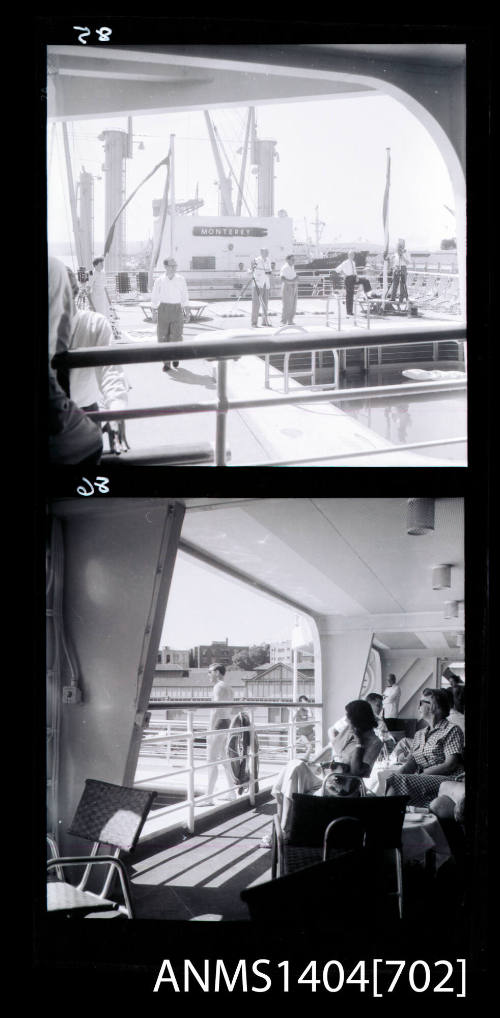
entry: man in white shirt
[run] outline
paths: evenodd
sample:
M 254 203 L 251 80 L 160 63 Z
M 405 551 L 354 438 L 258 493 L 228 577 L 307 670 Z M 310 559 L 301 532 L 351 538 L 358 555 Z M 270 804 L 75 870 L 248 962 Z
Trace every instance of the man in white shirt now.
M 294 255 L 288 255 L 280 271 L 280 275 L 282 282 L 282 308 L 281 325 L 294 325 L 293 321 L 296 310 L 298 291 L 298 284 L 297 275 L 294 264 L 295 260 Z
M 387 682 L 388 683 L 383 694 L 383 705 L 384 717 L 385 719 L 398 717 L 401 691 L 396 682 L 396 676 L 392 673 L 388 675 Z
M 349 250 L 347 259 L 334 268 L 334 272 L 344 275 L 344 279 L 346 298 L 346 312 L 347 316 L 353 316 L 353 302 L 356 280 L 355 251 Z
M 253 259 L 251 267 L 253 284 L 252 289 L 252 314 L 251 321 L 252 327 L 258 327 L 258 317 L 260 312 L 262 316 L 262 323 L 265 327 L 269 325 L 268 316 L 268 304 L 270 291 L 272 270 L 271 263 L 268 257 L 269 253 L 267 248 L 261 248 L 259 256 Z
M 92 310 L 103 315 L 109 319 L 111 316 L 111 309 L 109 297 L 106 287 L 106 278 L 104 272 L 104 258 L 100 257 L 93 260 L 93 275 L 90 282 L 88 292 Z
M 183 336 L 184 308 L 189 304 L 189 299 L 187 287 L 184 277 L 176 273 L 177 264 L 174 258 L 170 257 L 164 260 L 165 274 L 155 281 L 151 296 L 151 305 L 153 309 L 158 311 L 157 326 L 157 337 L 159 343 L 177 342 L 182 340 Z M 166 361 L 163 365 L 163 371 L 168 372 L 170 368 L 170 362 Z M 178 367 L 179 361 L 173 361 L 173 368 Z
M 231 707 L 221 707 L 212 709 L 210 719 L 210 729 L 215 731 L 207 737 L 207 761 L 212 764 L 208 771 L 207 795 L 212 796 L 215 789 L 219 766 L 225 771 L 229 790 L 228 799 L 236 799 L 237 795 L 234 786 L 234 776 L 229 762 L 227 758 L 227 730 L 230 726 L 233 711 Z M 208 674 L 213 684 L 213 701 L 230 701 L 234 699 L 232 687 L 224 679 L 226 669 L 223 664 L 214 663 L 209 667 Z M 205 805 L 213 805 L 213 799 L 205 800 Z

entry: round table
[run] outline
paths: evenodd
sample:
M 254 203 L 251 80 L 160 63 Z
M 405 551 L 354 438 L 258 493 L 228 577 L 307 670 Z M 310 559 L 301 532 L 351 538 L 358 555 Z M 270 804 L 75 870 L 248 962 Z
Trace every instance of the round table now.
M 451 855 L 449 845 L 437 818 L 432 814 L 414 812 L 406 814 L 402 831 L 402 854 L 403 862 L 416 861 L 437 870 Z

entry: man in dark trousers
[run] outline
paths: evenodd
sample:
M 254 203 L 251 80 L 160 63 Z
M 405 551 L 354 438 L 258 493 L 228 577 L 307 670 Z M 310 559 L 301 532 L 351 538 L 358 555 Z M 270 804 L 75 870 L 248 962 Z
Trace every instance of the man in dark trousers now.
M 349 250 L 347 258 L 339 265 L 335 267 L 334 271 L 339 274 L 343 274 L 345 287 L 346 301 L 346 312 L 347 316 L 353 316 L 353 301 L 357 277 L 356 275 L 355 254 L 354 250 Z
M 157 334 L 158 342 L 162 343 L 181 341 L 183 337 L 184 309 L 189 303 L 188 291 L 184 277 L 176 273 L 177 264 L 174 258 L 170 257 L 164 260 L 165 274 L 156 280 L 153 287 L 151 297 L 151 305 L 153 309 L 158 311 L 157 328 Z M 170 370 L 170 361 L 165 361 L 162 370 L 166 372 Z M 173 367 L 177 367 L 179 362 L 174 360 Z
M 261 248 L 259 256 L 253 259 L 251 267 L 252 277 L 252 315 L 251 319 L 252 327 L 258 327 L 258 317 L 260 312 L 262 316 L 262 324 L 265 326 L 269 325 L 268 316 L 268 303 L 269 299 L 272 273 L 271 263 L 269 259 L 269 253 L 267 248 Z

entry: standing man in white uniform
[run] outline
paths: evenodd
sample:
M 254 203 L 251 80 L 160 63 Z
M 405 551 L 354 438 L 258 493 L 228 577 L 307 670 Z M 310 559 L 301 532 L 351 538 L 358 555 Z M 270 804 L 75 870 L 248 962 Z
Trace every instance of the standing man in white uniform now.
M 165 274 L 157 279 L 154 284 L 151 297 L 151 304 L 153 309 L 158 311 L 157 328 L 157 334 L 158 342 L 163 343 L 182 341 L 183 336 L 184 308 L 189 304 L 189 299 L 187 287 L 184 277 L 176 273 L 177 264 L 174 258 L 170 257 L 164 260 Z M 163 371 L 168 372 L 170 368 L 170 362 L 166 361 L 163 365 Z M 173 361 L 173 368 L 178 367 L 179 361 Z
M 268 316 L 267 318 L 269 296 L 270 292 L 272 270 L 271 263 L 268 257 L 269 253 L 267 248 L 261 248 L 259 256 L 253 260 L 251 268 L 253 284 L 252 289 L 252 316 L 251 321 L 252 327 L 258 327 L 258 322 L 259 310 L 262 315 L 262 325 L 269 326 Z
M 395 674 L 388 674 L 387 685 L 383 693 L 383 704 L 384 718 L 396 718 L 398 717 L 401 692 L 400 688 L 397 684 Z
M 294 255 L 288 255 L 280 271 L 280 275 L 282 282 L 282 310 L 281 325 L 293 325 L 296 311 L 298 291 L 298 284 Z
M 212 764 L 208 771 L 207 795 L 212 796 L 214 792 L 220 765 L 226 774 L 229 792 L 225 798 L 236 799 L 237 795 L 234 786 L 234 778 L 230 763 L 227 758 L 227 729 L 229 729 L 233 710 L 229 707 L 215 707 L 211 713 L 209 725 L 210 729 L 215 730 L 212 734 L 207 736 L 207 761 Z M 234 699 L 232 687 L 224 679 L 226 669 L 223 664 L 214 663 L 209 668 L 208 675 L 213 684 L 213 701 L 230 701 Z M 213 805 L 213 799 L 205 800 L 205 805 Z

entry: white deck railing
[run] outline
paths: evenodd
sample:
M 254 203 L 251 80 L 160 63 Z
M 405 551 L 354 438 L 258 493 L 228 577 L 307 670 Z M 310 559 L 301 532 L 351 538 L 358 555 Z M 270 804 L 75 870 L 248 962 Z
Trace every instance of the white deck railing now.
M 215 466 L 227 466 L 227 415 L 228 411 L 330 401 L 363 400 L 375 397 L 432 394 L 463 390 L 466 384 L 465 380 L 445 380 L 339 390 L 333 386 L 327 393 L 323 385 L 320 392 L 303 387 L 293 393 L 250 397 L 243 399 L 229 399 L 227 381 L 228 362 L 232 359 L 248 355 L 267 357 L 272 354 L 329 350 L 334 352 L 356 349 L 382 348 L 454 340 L 466 347 L 466 325 L 435 322 L 391 331 L 371 330 L 361 335 L 350 328 L 337 336 L 324 329 L 315 329 L 313 335 L 304 329 L 260 335 L 248 330 L 226 331 L 179 342 L 146 344 L 134 344 L 89 348 L 64 352 L 53 358 L 53 367 L 94 367 L 111 364 L 159 363 L 165 361 L 167 346 L 169 360 L 182 362 L 197 359 L 210 359 L 217 362 L 217 401 L 211 401 L 89 413 L 89 417 L 97 421 L 122 420 L 174 415 L 213 412 L 216 418 L 215 437 Z M 455 438 L 413 443 L 412 450 L 425 448 L 431 445 L 446 445 L 466 442 L 466 436 Z M 368 449 L 361 454 L 374 459 L 389 452 L 406 450 L 407 446 Z M 341 458 L 334 452 L 324 459 L 333 460 Z
M 186 712 L 186 721 L 182 723 L 179 719 L 165 720 L 163 726 L 167 734 L 151 735 L 145 730 L 140 752 L 149 747 L 165 747 L 165 761 L 168 767 L 160 773 L 134 781 L 135 786 L 153 788 L 165 791 L 165 783 L 170 778 L 185 777 L 185 797 L 169 807 L 169 813 L 187 808 L 189 832 L 194 833 L 196 809 L 209 799 L 222 799 L 221 806 L 227 801 L 228 789 L 208 795 L 195 795 L 195 775 L 214 766 L 214 761 L 198 762 L 200 757 L 196 755 L 196 740 L 221 731 L 200 726 L 195 727 L 195 712 L 206 709 L 204 705 L 199 703 L 194 704 L 183 701 L 159 701 L 151 700 L 147 711 L 181 710 Z M 247 731 L 250 736 L 247 756 L 249 773 L 248 792 L 249 803 L 253 806 L 258 785 L 258 773 L 257 758 L 263 762 L 264 743 L 278 751 L 265 761 L 273 766 L 278 764 L 275 770 L 266 768 L 266 780 L 278 774 L 284 764 L 296 754 L 300 745 L 300 729 L 307 725 L 313 725 L 317 731 L 321 723 L 320 711 L 323 704 L 313 703 L 307 704 L 314 716 L 309 720 L 294 720 L 294 714 L 297 709 L 304 706 L 301 702 L 285 703 L 271 700 L 257 701 L 238 700 L 229 702 L 209 702 L 210 708 L 231 707 L 234 716 L 243 711 L 249 716 L 249 726 L 225 728 L 227 739 Z M 263 723 L 255 721 L 255 710 L 262 707 L 288 709 L 289 717 L 287 721 Z M 186 762 L 186 766 L 171 767 L 173 744 L 184 746 L 185 750 L 177 759 Z M 215 764 L 234 761 L 234 757 L 227 756 L 217 760 Z M 269 735 L 273 740 L 268 743 Z

